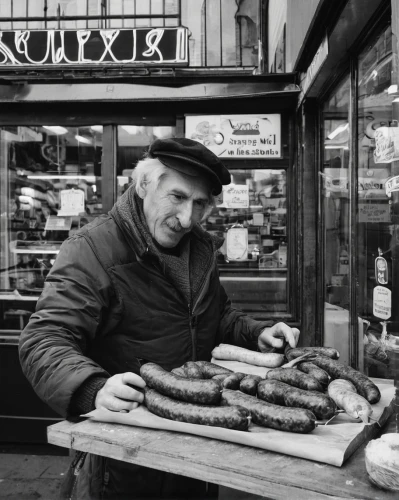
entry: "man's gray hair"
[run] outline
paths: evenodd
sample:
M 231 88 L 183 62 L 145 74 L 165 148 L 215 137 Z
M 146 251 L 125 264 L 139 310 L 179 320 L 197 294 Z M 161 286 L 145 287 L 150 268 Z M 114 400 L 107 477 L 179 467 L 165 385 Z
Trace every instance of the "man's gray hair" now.
M 139 161 L 133 171 L 132 176 L 132 181 L 135 186 L 136 192 L 138 192 L 138 186 L 151 183 L 155 183 L 157 188 L 162 179 L 165 178 L 172 169 L 165 165 L 156 158 L 145 157 L 145 158 Z M 202 219 L 203 220 L 208 217 L 215 205 L 215 197 L 209 188 L 209 202 Z

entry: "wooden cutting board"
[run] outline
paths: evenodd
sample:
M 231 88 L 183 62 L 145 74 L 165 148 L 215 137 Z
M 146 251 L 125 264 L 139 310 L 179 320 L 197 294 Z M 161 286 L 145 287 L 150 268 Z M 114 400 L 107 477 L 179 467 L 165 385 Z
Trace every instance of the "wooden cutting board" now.
M 146 408 L 142 406 L 128 413 L 113 412 L 103 409 L 98 409 L 84 416 L 98 421 L 164 430 L 186 433 L 245 445 L 329 464 L 340 467 L 346 461 L 363 442 L 372 438 L 387 420 L 392 411 L 389 406 L 394 394 L 394 387 L 392 381 L 375 380 L 382 394 L 380 402 L 373 406 L 373 416 L 378 421 L 370 425 L 351 419 L 343 414 L 339 414 L 327 425 L 321 425 L 309 434 L 301 434 L 279 431 L 262 427 L 252 424 L 248 432 L 239 431 L 172 421 L 151 414 Z

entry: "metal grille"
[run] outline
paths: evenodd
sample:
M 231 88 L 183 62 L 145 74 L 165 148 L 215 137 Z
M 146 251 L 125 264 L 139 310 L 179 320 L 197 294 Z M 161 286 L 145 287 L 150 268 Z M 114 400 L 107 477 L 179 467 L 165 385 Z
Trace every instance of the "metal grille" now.
M 118 29 L 186 26 L 189 30 L 189 67 L 216 67 L 253 68 L 259 65 L 261 13 L 261 4 L 267 0 L 0 0 L 0 30 L 43 30 L 50 29 L 72 30 L 81 29 Z

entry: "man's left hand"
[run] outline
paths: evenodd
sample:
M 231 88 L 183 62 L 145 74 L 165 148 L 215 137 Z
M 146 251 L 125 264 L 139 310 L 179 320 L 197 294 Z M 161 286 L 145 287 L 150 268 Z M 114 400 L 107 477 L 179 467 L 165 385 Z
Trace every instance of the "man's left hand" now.
M 283 349 L 287 343 L 293 348 L 296 347 L 300 335 L 300 331 L 296 328 L 292 328 L 282 322 L 280 322 L 269 328 L 264 329 L 261 333 L 258 338 L 258 345 L 261 352 L 265 352 L 270 351 L 270 348 Z

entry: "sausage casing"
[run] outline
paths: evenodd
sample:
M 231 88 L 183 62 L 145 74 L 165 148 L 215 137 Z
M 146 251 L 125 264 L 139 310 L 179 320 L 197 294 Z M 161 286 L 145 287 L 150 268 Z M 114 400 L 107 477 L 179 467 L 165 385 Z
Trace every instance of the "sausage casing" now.
M 222 393 L 222 405 L 226 405 L 230 406 L 237 405 L 247 408 L 251 413 L 253 422 L 262 426 L 288 432 L 305 433 L 309 433 L 315 428 L 316 422 L 316 417 L 312 412 L 306 409 L 296 408 L 287 408 L 272 404 L 262 401 L 251 395 L 245 394 L 240 391 L 236 391 L 224 389 Z
M 200 367 L 196 362 L 192 361 L 187 361 L 182 367 L 185 373 L 187 378 L 203 379 L 204 377 L 202 373 L 202 371 Z
M 240 381 L 239 390 L 242 392 L 249 395 L 256 396 L 258 383 L 262 380 L 262 377 L 257 375 L 247 375 Z
M 238 390 L 240 385 L 241 380 L 247 376 L 243 373 L 239 372 L 234 372 L 226 377 L 222 382 L 222 387 L 227 389 Z
M 284 405 L 288 407 L 303 408 L 310 410 L 319 419 L 323 420 L 333 417 L 336 411 L 336 406 L 333 400 L 325 394 L 313 391 L 309 391 L 294 387 L 276 380 L 263 380 L 258 385 L 258 397 L 263 400 L 275 404 Z
M 251 419 L 249 410 L 238 406 L 232 406 L 228 408 L 220 406 L 211 406 L 199 405 L 175 400 L 159 393 L 155 390 L 147 387 L 144 390 L 144 402 L 150 412 L 167 419 L 182 422 L 203 425 L 214 426 L 245 431 L 247 430 Z
M 266 379 L 271 379 L 278 380 L 285 383 L 305 390 L 312 391 L 316 391 L 323 392 L 323 388 L 319 382 L 312 376 L 308 374 L 302 372 L 294 368 L 276 368 L 268 371 L 266 375 Z
M 218 374 L 233 373 L 233 371 L 227 368 L 223 367 L 211 362 L 205 361 L 196 361 L 195 363 L 199 366 L 205 379 L 209 379 Z
M 295 348 L 290 348 L 285 351 L 286 358 L 290 361 L 296 358 L 305 354 L 310 353 L 316 355 L 320 355 L 332 358 L 333 359 L 339 359 L 339 351 L 334 348 L 330 347 L 297 347 Z
M 160 366 L 154 363 L 147 363 L 141 366 L 140 375 L 149 387 L 155 389 L 162 394 L 182 401 L 207 405 L 219 405 L 221 397 L 221 386 L 219 382 L 215 380 L 204 380 L 185 378 L 165 370 Z
M 358 393 L 366 399 L 371 405 L 376 403 L 381 399 L 381 394 L 377 386 L 365 375 L 351 367 L 342 364 L 334 360 L 324 356 L 317 356 L 312 362 L 327 372 L 332 379 L 344 379 L 353 383 Z
M 329 380 L 329 376 L 327 372 L 311 362 L 307 362 L 305 361 L 297 364 L 297 369 L 303 372 L 313 376 L 323 387 L 327 387 Z

